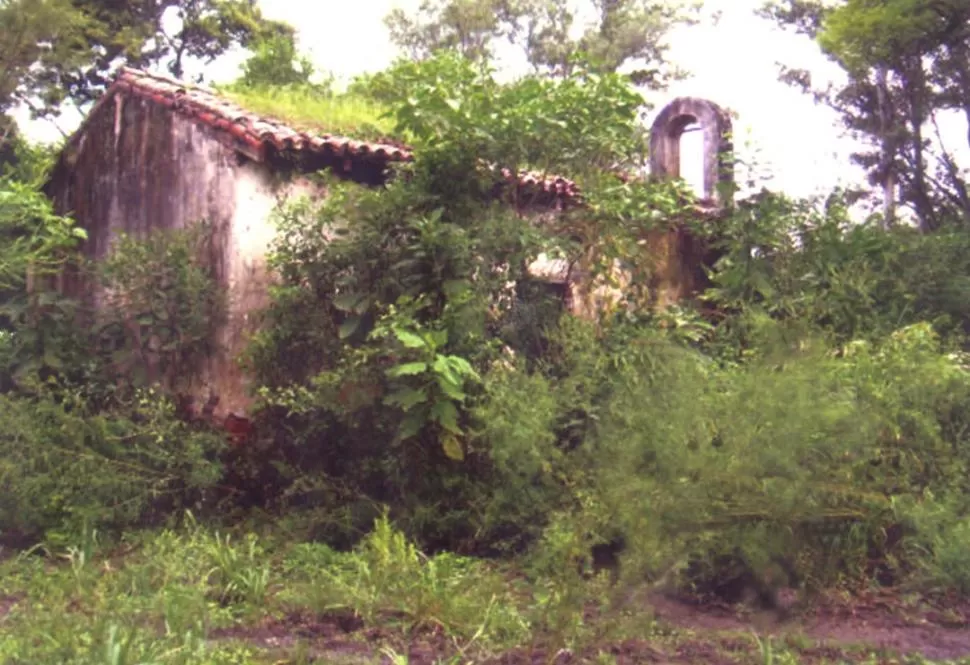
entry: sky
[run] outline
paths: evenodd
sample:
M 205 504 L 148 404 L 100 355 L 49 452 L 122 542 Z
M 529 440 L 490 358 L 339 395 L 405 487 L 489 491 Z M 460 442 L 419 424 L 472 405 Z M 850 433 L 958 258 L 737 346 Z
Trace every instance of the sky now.
M 759 175 L 774 174 L 769 186 L 800 196 L 827 189 L 841 181 L 857 180 L 860 174 L 847 162 L 851 144 L 838 141 L 839 122 L 833 111 L 815 106 L 811 98 L 778 82 L 776 61 L 810 68 L 819 83 L 837 75 L 837 68 L 825 59 L 810 39 L 785 33 L 753 13 L 763 0 L 705 0 L 703 24 L 678 30 L 671 37 L 671 59 L 693 74 L 690 78 L 671 87 L 666 93 L 652 98 L 658 113 L 665 103 L 681 95 L 705 97 L 737 113 L 734 143 L 741 159 L 759 162 Z M 261 0 L 261 7 L 268 17 L 286 21 L 300 28 L 301 48 L 310 53 L 318 66 L 335 72 L 338 76 L 382 69 L 398 55 L 389 41 L 382 19 L 393 7 L 413 11 L 421 0 L 359 0 L 355 2 L 296 0 Z M 686 138 L 684 146 L 684 177 L 698 172 L 688 155 L 700 155 L 699 146 L 692 146 Z M 583 0 L 576 0 L 580 17 L 591 6 Z M 320 29 L 322 25 L 341 25 L 341 30 Z M 504 61 L 514 72 L 516 63 Z
M 837 114 L 777 80 L 779 62 L 810 70 L 816 86 L 839 80 L 840 70 L 823 56 L 811 39 L 783 31 L 753 13 L 764 0 L 704 0 L 704 18 L 699 25 L 677 29 L 670 37 L 670 59 L 692 74 L 662 94 L 650 96 L 657 113 L 665 103 L 682 94 L 707 98 L 735 113 L 735 151 L 761 183 L 798 197 L 829 191 L 833 186 L 861 183 L 862 172 L 848 160 L 855 144 L 844 135 Z M 386 67 L 397 55 L 382 20 L 393 7 L 413 11 L 421 0 L 259 0 L 265 16 L 295 25 L 301 50 L 309 55 L 319 70 L 332 72 L 340 80 Z M 208 76 L 215 82 L 229 81 L 237 76 L 243 55 L 236 52 L 205 68 Z M 944 138 L 955 137 L 948 144 L 965 145 L 966 127 L 961 118 L 953 117 L 944 122 Z M 700 152 L 688 134 L 683 147 L 684 178 L 691 180 L 699 165 L 689 157 Z M 49 124 L 34 122 L 24 128 L 33 139 L 50 140 L 59 135 Z M 72 131 L 80 118 L 67 116 L 60 121 L 62 131 Z M 513 59 L 503 58 L 506 74 L 513 75 L 522 68 Z M 589 9 L 588 0 L 576 0 L 580 16 Z M 748 173 L 738 173 L 739 184 L 744 185 Z

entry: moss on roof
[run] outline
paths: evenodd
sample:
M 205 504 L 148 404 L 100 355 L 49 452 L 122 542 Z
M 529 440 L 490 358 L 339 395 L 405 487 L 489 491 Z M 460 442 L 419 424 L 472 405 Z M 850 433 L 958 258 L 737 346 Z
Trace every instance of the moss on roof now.
M 296 130 L 322 134 L 341 135 L 364 141 L 377 141 L 393 139 L 398 144 L 408 138 L 395 136 L 393 118 L 384 117 L 386 108 L 369 99 L 351 94 L 340 94 L 328 96 L 303 88 L 276 88 L 263 90 L 237 87 L 219 89 L 219 94 L 243 108 L 254 113 L 275 118 Z

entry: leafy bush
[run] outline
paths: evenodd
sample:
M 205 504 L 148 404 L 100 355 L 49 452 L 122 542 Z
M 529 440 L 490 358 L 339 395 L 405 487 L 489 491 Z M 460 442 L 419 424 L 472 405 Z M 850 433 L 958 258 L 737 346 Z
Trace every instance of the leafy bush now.
M 264 418 L 274 422 L 258 449 L 279 455 L 283 477 L 255 481 L 275 486 L 270 493 L 295 491 L 317 504 L 326 495 L 332 512 L 365 500 L 388 504 L 398 525 L 424 546 L 488 549 L 501 540 L 518 541 L 532 511 L 524 510 L 513 526 L 493 495 L 514 472 L 496 435 L 481 435 L 486 387 L 478 380 L 510 352 L 527 352 L 527 366 L 548 351 L 561 308 L 535 289 L 526 269 L 543 251 L 578 258 L 605 237 L 616 246 L 637 246 L 632 237 L 645 226 L 620 222 L 658 196 L 650 186 L 606 191 L 597 198 L 601 169 L 635 164 L 644 146 L 636 115 L 642 100 L 621 76 L 579 72 L 556 83 L 536 76 L 503 86 L 487 71 L 447 53 L 425 62 L 395 64 L 396 89 L 410 92 L 389 99 L 398 131 L 414 140 L 416 161 L 399 169 L 385 189 L 375 193 L 332 182 L 327 200 L 317 206 L 304 202 L 283 210 L 270 263 L 280 276 L 262 333 L 254 341 L 249 361 L 264 387 Z M 541 194 L 509 185 L 507 175 L 525 168 L 556 169 L 588 177 L 596 219 L 614 224 L 598 241 L 594 224 L 580 214 L 537 225 L 526 213 Z M 619 254 L 606 252 L 595 260 L 608 267 Z M 633 192 L 634 202 L 619 201 L 624 191 Z M 559 432 L 542 438 L 551 445 Z
M 209 237 L 207 224 L 199 224 L 186 229 L 154 231 L 144 238 L 119 237 L 108 256 L 96 268 L 100 288 L 104 289 L 105 296 L 103 305 L 96 314 L 96 337 L 99 350 L 112 368 L 112 373 L 137 386 L 162 385 L 173 392 L 183 388 L 194 379 L 199 367 L 213 351 L 213 333 L 225 319 L 225 294 L 213 277 L 203 257 Z
M 967 237 L 965 232 L 949 229 L 931 235 L 902 227 L 884 231 L 875 220 L 853 225 L 848 216 L 846 196 L 837 191 L 824 200 L 795 201 L 778 194 L 765 192 L 742 204 L 715 229 L 700 227 L 722 254 L 712 273 L 713 287 L 702 296 L 726 314 L 711 342 L 725 352 L 737 354 L 740 348 L 756 349 L 760 341 L 752 339 L 759 315 L 829 332 L 840 344 L 857 339 L 880 340 L 901 327 L 925 321 L 933 324 L 946 340 L 961 343 L 970 328 L 966 304 L 970 286 L 966 278 Z
M 116 530 L 158 521 L 175 509 L 196 508 L 205 504 L 223 475 L 218 456 L 226 442 L 216 434 L 195 430 L 174 418 L 172 404 L 153 390 L 139 392 L 127 412 L 93 413 L 79 397 L 69 400 L 62 394 L 56 402 L 50 395 L 33 398 L 0 395 L 0 532 L 27 542 L 41 536 L 55 544 L 83 529 Z

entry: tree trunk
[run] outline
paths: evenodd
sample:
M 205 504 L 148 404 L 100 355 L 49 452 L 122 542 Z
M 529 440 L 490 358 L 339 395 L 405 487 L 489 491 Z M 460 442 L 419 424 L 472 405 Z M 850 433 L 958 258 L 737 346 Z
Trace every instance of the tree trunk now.
M 896 154 L 895 143 L 891 138 L 891 134 L 893 126 L 893 115 L 887 81 L 888 76 L 886 67 L 882 66 L 877 69 L 876 78 L 877 102 L 879 118 L 881 150 L 880 176 L 884 199 L 883 207 L 884 221 L 884 226 L 888 228 L 894 224 L 896 203 L 896 180 L 894 170 L 894 166 Z

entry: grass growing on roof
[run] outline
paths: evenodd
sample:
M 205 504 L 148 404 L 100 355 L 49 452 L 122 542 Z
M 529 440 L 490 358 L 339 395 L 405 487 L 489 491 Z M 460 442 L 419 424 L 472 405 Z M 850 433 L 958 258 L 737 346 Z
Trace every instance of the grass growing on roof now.
M 286 123 L 297 130 L 325 134 L 336 134 L 362 140 L 372 140 L 387 139 L 395 135 L 393 118 L 383 117 L 387 109 L 369 99 L 353 94 L 324 95 L 311 89 L 299 87 L 256 89 L 233 86 L 219 91 L 224 96 L 248 111 L 264 116 L 270 116 Z M 402 142 L 407 137 L 399 137 Z

